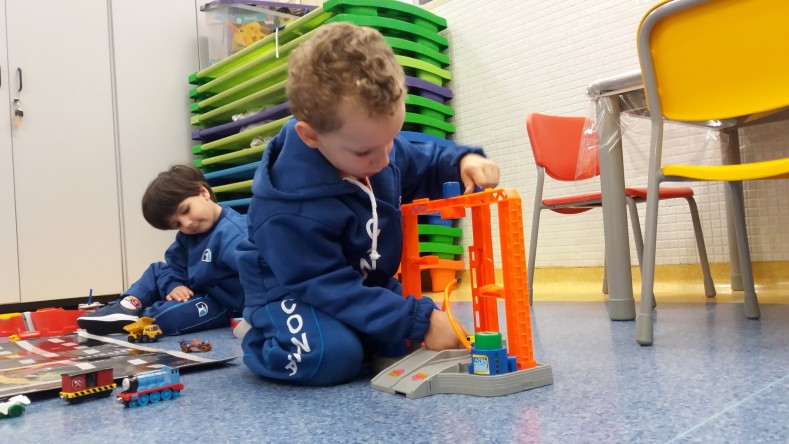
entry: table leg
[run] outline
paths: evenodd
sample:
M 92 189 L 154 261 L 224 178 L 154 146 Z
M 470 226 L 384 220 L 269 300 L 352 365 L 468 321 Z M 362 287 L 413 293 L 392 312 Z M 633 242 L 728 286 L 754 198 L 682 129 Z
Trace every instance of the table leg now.
M 743 286 L 742 276 L 733 216 L 731 209 L 732 207 L 732 199 L 730 187 L 724 187 L 725 193 L 728 242 L 730 255 L 730 275 L 731 289 L 735 291 L 743 291 Z M 725 164 L 740 164 L 741 162 L 738 130 L 736 128 L 723 131 L 727 139 L 722 145 L 723 153 L 723 160 Z M 740 199 L 744 198 L 740 195 Z
M 609 315 L 612 320 L 635 320 L 635 305 L 633 296 L 630 260 L 629 239 L 624 191 L 625 186 L 621 135 L 619 123 L 619 105 L 616 97 L 607 96 L 597 100 L 595 104 L 598 136 L 598 150 L 600 162 L 600 172 L 606 253 L 608 264 Z

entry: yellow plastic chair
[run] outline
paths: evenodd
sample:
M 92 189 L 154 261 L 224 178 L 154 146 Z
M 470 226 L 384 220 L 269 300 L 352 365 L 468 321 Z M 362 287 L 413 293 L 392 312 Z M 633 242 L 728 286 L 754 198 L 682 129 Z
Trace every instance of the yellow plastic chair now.
M 638 52 L 651 118 L 652 131 L 649 165 L 645 247 L 642 269 L 642 298 L 637 320 L 637 343 L 649 346 L 653 341 L 652 309 L 658 208 L 657 189 L 662 181 L 725 181 L 730 185 L 734 221 L 744 288 L 744 310 L 747 318 L 759 318 L 760 312 L 754 285 L 746 227 L 741 180 L 789 178 L 789 158 L 737 165 L 710 166 L 688 165 L 662 165 L 661 158 L 664 119 L 699 122 L 748 116 L 752 119 L 789 107 L 789 85 L 786 74 L 789 70 L 789 27 L 786 22 L 789 12 L 789 0 L 673 0 L 656 4 L 642 19 L 638 32 Z

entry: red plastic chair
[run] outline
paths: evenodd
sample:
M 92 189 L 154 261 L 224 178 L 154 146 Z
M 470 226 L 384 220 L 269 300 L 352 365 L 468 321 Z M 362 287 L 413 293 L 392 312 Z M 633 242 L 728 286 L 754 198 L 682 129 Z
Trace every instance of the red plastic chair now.
M 597 155 L 585 156 L 583 168 L 577 168 L 585 123 L 585 117 L 563 117 L 532 113 L 527 116 L 526 125 L 538 172 L 529 249 L 528 272 L 528 282 L 530 299 L 533 294 L 533 282 L 539 225 L 541 211 L 546 209 L 563 214 L 578 214 L 603 205 L 601 192 L 596 192 L 543 199 L 545 174 L 558 181 L 567 182 L 594 178 L 600 174 Z M 705 293 L 709 298 L 716 294 L 710 272 L 708 260 L 693 190 L 688 187 L 675 188 L 666 187 L 659 189 L 659 200 L 682 198 L 686 200 L 690 209 L 704 279 Z M 630 211 L 631 223 L 640 266 L 643 256 L 643 239 L 636 204 L 646 201 L 646 188 L 625 188 L 626 203 Z M 603 292 L 607 293 L 607 282 L 604 277 Z

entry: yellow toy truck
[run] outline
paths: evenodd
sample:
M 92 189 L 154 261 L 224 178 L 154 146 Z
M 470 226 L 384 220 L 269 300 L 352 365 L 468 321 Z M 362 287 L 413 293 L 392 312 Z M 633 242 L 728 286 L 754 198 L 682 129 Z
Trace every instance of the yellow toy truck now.
M 141 317 L 135 322 L 127 325 L 123 327 L 129 334 L 127 338 L 128 342 L 133 343 L 140 342 L 144 343 L 157 341 L 162 334 L 163 334 L 159 326 L 153 323 L 155 319 L 148 317 Z

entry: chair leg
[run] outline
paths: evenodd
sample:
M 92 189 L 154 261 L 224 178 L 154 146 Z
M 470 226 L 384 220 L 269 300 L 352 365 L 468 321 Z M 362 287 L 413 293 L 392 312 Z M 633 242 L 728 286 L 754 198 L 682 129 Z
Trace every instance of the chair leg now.
M 746 317 L 750 319 L 756 319 L 760 317 L 760 310 L 757 296 L 755 291 L 748 239 L 741 182 L 729 182 L 731 192 L 733 217 L 735 226 L 742 275 L 744 295 L 744 309 Z
M 632 228 L 633 232 L 634 242 L 635 242 L 639 266 L 639 272 L 643 264 L 643 255 L 644 245 L 637 205 L 634 199 L 630 197 L 625 197 L 630 214 Z M 656 300 L 653 292 L 652 299 L 652 307 L 656 308 Z
M 651 149 L 650 154 L 646 202 L 647 210 L 645 219 L 646 229 L 644 240 L 644 249 L 641 269 L 642 283 L 640 307 L 636 319 L 636 342 L 641 345 L 652 345 L 654 337 L 654 329 L 652 317 L 654 298 L 653 294 L 654 284 L 654 276 L 656 257 L 656 242 L 659 196 L 660 173 L 659 168 L 662 155 L 662 118 L 652 116 L 652 130 L 650 144 Z
M 647 206 L 647 210 L 645 222 L 646 226 L 646 232 L 644 240 L 644 254 L 641 268 L 642 284 L 640 308 L 637 317 L 637 325 L 636 340 L 641 345 L 651 345 L 653 342 L 653 331 L 652 312 L 654 301 L 653 288 L 654 290 L 654 276 L 656 257 L 656 240 L 658 209 L 658 189 L 648 188 Z
M 638 258 L 639 267 L 642 267 L 643 255 L 643 248 L 644 248 L 642 231 L 641 230 L 638 212 L 635 200 L 630 197 L 626 197 L 626 201 L 630 214 L 632 230 Z
M 545 172 L 543 168 L 537 167 L 537 178 L 535 186 L 535 195 L 533 207 L 533 214 L 527 268 L 527 284 L 529 296 L 529 305 L 533 306 L 533 285 L 535 264 L 540 215 L 543 208 L 543 202 L 542 202 Z
M 527 267 L 528 273 L 528 282 L 529 304 L 533 306 L 533 285 L 536 253 L 540 218 L 541 208 L 541 201 L 540 204 L 536 203 L 533 212 L 533 216 L 529 249 L 529 255 Z
M 712 278 L 702 229 L 696 203 L 694 197 L 690 197 L 685 199 L 689 206 L 690 212 L 692 219 L 697 246 L 700 262 L 702 269 L 704 281 L 705 293 L 706 297 L 712 297 L 716 296 L 716 292 Z

